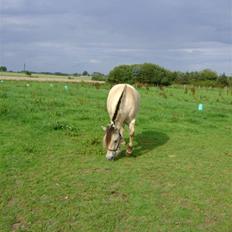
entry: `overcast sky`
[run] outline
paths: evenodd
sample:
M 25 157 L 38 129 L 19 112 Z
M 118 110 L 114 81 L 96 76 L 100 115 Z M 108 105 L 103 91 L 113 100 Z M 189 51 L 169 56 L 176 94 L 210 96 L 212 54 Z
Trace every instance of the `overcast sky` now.
M 232 74 L 232 11 L 231 0 L 65 0 L 0 0 L 0 65 L 4 65 L 13 70 L 22 70 L 24 62 L 28 70 L 33 71 L 70 72 L 97 71 L 107 73 L 116 65 L 148 62 L 155 63 L 172 70 L 188 71 L 201 70 L 207 68 L 213 69 L 219 73 L 225 72 L 228 74 Z

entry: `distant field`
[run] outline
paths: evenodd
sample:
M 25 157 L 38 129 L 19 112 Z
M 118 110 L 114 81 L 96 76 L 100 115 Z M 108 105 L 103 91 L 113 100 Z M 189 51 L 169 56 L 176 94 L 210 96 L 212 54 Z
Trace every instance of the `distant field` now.
M 168 232 L 191 231 L 232 232 L 232 89 L 191 89 L 185 90 L 181 87 L 138 89 L 141 95 L 141 107 L 137 121 L 134 152 L 132 157 L 125 157 L 125 146 L 119 159 L 111 162 L 106 160 L 102 144 L 103 133 L 101 126 L 106 125 L 109 121 L 105 106 L 106 99 L 110 85 L 67 84 L 68 88 L 61 83 L 54 84 L 44 83 L 4 81 L 0 85 L 0 231 L 47 231 L 51 232 L 64 231 L 84 232 L 89 231 L 163 231 Z M 201 101 L 205 109 L 200 112 L 197 107 Z
M 64 75 L 55 75 L 47 74 L 43 74 L 35 73 L 37 74 L 32 74 L 30 77 L 39 78 L 55 78 L 74 79 L 87 80 L 91 80 L 91 76 L 78 76 L 78 77 L 71 75 L 68 76 Z M 0 78 L 1 76 L 5 76 L 22 77 L 28 77 L 30 76 L 27 76 L 27 75 L 23 73 L 9 72 L 0 72 Z

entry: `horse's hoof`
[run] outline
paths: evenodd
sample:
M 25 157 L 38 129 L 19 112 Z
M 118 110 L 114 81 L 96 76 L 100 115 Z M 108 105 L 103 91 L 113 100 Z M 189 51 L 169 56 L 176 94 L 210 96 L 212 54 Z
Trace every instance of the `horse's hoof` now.
M 131 155 L 132 153 L 132 148 L 133 147 L 129 146 L 127 148 L 127 155 Z

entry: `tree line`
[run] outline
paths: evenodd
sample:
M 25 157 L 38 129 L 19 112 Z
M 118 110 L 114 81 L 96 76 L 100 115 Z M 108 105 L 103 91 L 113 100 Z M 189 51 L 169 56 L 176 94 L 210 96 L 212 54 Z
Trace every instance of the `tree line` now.
M 232 77 L 228 76 L 224 73 L 219 75 L 216 72 L 209 69 L 205 69 L 201 71 L 187 72 L 171 71 L 160 66 L 156 64 L 148 63 L 143 64 L 121 65 L 116 67 L 111 70 L 108 76 L 108 81 L 112 83 L 120 83 L 124 82 L 133 84 L 138 83 L 146 84 L 150 85 L 167 86 L 173 84 L 188 84 L 202 86 L 232 86 Z
M 91 76 L 95 75 L 96 72 L 92 73 L 94 74 L 89 74 L 86 70 L 81 73 L 78 73 L 76 72 L 72 74 L 68 73 L 60 72 L 38 72 L 26 70 L 16 71 L 9 71 L 6 66 L 0 66 L 0 72 L 8 72 L 13 73 L 11 72 L 18 73 L 23 73 L 29 76 L 31 76 L 33 74 L 44 74 L 49 75 L 64 76 L 68 76 L 72 75 L 76 77 L 83 76 Z M 102 75 L 104 75 L 103 73 Z

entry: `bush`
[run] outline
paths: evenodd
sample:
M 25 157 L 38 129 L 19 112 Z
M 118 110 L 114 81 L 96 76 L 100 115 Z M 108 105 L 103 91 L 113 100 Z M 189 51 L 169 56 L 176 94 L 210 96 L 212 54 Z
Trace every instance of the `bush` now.
M 29 71 L 25 71 L 25 73 L 27 76 L 31 76 L 33 74 Z
M 199 72 L 199 79 L 202 80 L 215 80 L 213 81 L 217 80 L 218 76 L 217 73 L 209 69 L 205 69 Z
M 0 66 L 0 71 L 3 72 L 7 72 L 7 67 L 5 66 Z
M 143 64 L 125 65 L 121 65 L 114 68 L 109 74 L 109 76 L 108 81 L 114 83 L 141 83 L 155 85 L 170 85 L 174 79 L 173 73 L 157 65 L 149 63 L 145 63 Z
M 116 67 L 111 71 L 110 72 L 108 77 L 108 81 L 112 83 L 133 83 L 132 66 L 128 65 L 121 65 Z
M 103 74 L 98 72 L 94 72 L 94 74 L 93 72 L 91 76 L 93 77 L 90 79 L 94 80 L 101 81 L 106 81 L 106 76 Z
M 85 76 L 89 76 L 89 73 L 87 71 L 83 71 L 82 75 Z
M 218 86 L 225 87 L 225 86 L 229 86 L 230 82 L 229 78 L 224 74 L 226 73 L 221 74 L 223 75 L 218 76 L 217 81 Z

